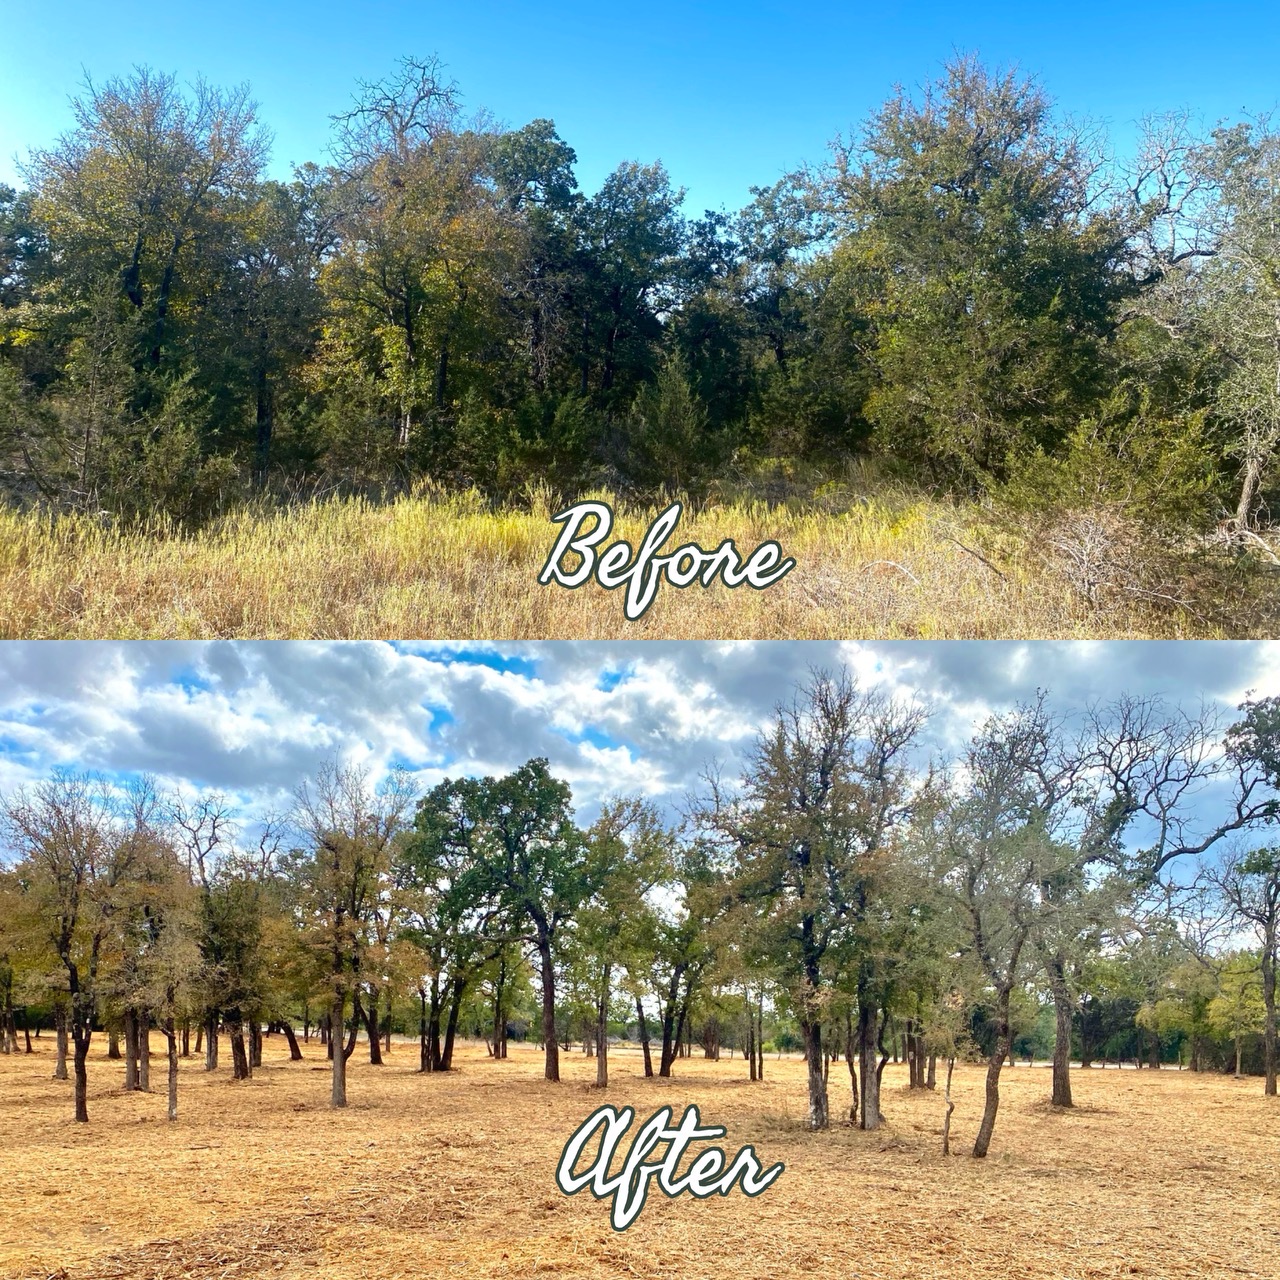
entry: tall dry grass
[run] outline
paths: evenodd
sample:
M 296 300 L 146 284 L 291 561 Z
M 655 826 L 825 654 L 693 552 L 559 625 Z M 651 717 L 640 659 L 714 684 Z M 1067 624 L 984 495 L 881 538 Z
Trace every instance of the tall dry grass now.
M 161 520 L 127 529 L 85 516 L 0 511 L 0 638 L 384 637 L 514 638 L 859 638 L 1184 637 L 1266 633 L 1274 618 L 1241 602 L 1231 623 L 1172 602 L 1119 597 L 1099 611 L 1047 567 L 1013 557 L 996 564 L 978 554 L 971 512 L 950 503 L 903 494 L 773 504 L 741 497 L 687 511 L 675 535 L 711 548 L 731 536 L 744 553 L 765 539 L 777 539 L 798 568 L 767 591 L 664 587 L 641 623 L 624 620 L 621 598 L 592 584 L 575 591 L 537 585 L 536 576 L 556 537 L 549 500 L 535 495 L 524 509 L 492 510 L 477 496 L 422 492 L 381 505 L 358 499 L 333 499 L 288 508 L 239 511 L 193 533 Z M 601 494 L 619 510 L 614 532 L 636 544 L 658 509 L 629 507 Z

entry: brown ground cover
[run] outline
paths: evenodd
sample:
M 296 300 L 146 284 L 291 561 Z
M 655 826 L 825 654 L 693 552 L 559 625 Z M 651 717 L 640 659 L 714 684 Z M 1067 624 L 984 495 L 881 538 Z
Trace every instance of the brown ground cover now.
M 44 1037 L 35 1056 L 0 1057 L 0 1135 L 4 1192 L 0 1207 L 0 1275 L 27 1278 L 325 1277 L 386 1280 L 440 1275 L 683 1276 L 723 1273 L 741 1280 L 806 1273 L 865 1280 L 942 1277 L 1280 1277 L 1280 1102 L 1262 1097 L 1261 1082 L 1162 1070 L 1076 1072 L 1077 1110 L 1058 1112 L 1047 1105 L 1048 1073 L 1042 1068 L 1008 1070 L 992 1156 L 980 1163 L 965 1155 L 979 1119 L 983 1072 L 958 1068 L 953 1136 L 961 1155 L 940 1157 L 941 1097 L 906 1091 L 905 1068 L 886 1068 L 884 1130 L 805 1132 L 803 1063 L 769 1057 L 763 1085 L 748 1084 L 742 1059 L 680 1061 L 671 1081 L 643 1079 L 638 1052 L 615 1051 L 608 1101 L 647 1116 L 662 1105 L 699 1104 L 704 1122 L 726 1125 L 729 1152 L 750 1141 L 766 1164 L 785 1161 L 786 1173 L 761 1196 L 670 1200 L 655 1191 L 627 1233 L 610 1230 L 607 1201 L 560 1194 L 553 1173 L 566 1138 L 603 1099 L 591 1086 L 595 1063 L 571 1052 L 560 1086 L 543 1082 L 538 1051 L 514 1045 L 508 1062 L 488 1061 L 483 1045 L 463 1047 L 455 1073 L 425 1077 L 415 1074 L 416 1045 L 397 1045 L 381 1069 L 352 1058 L 349 1110 L 330 1111 L 325 1062 L 317 1044 L 296 1064 L 279 1035 L 266 1040 L 263 1067 L 249 1083 L 233 1084 L 226 1069 L 208 1077 L 194 1058 L 182 1065 L 179 1122 L 165 1121 L 162 1043 L 154 1039 L 156 1093 L 124 1094 L 119 1070 L 96 1040 L 90 1063 L 90 1125 L 72 1124 L 70 1084 L 52 1081 L 52 1044 Z M 848 1109 L 848 1079 L 836 1064 L 831 1079 L 833 1115 Z

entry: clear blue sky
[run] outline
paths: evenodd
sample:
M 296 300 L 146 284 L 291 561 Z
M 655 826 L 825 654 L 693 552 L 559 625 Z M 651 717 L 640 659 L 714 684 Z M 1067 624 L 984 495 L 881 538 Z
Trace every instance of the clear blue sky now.
M 550 116 L 579 155 L 579 181 L 591 190 L 620 159 L 661 160 L 689 194 L 688 209 L 741 205 L 753 183 L 768 183 L 803 160 L 820 160 L 832 135 L 856 124 L 899 82 L 917 84 L 933 75 L 952 50 L 976 51 L 991 63 L 1013 62 L 1039 75 L 1064 110 L 1104 120 L 1122 147 L 1137 115 L 1186 105 L 1209 118 L 1271 108 L 1280 98 L 1280 5 L 1257 3 L 964 4 L 696 2 L 623 7 L 598 3 L 349 3 L 222 0 L 208 4 L 89 0 L 39 5 L 0 0 L 0 181 L 16 181 L 15 157 L 50 141 L 70 123 L 66 100 L 86 69 L 99 81 L 139 63 L 220 83 L 249 81 L 276 139 L 272 169 L 283 176 L 294 161 L 323 158 L 330 115 L 347 106 L 355 79 L 379 79 L 402 53 L 439 53 L 472 107 L 484 106 L 511 126 Z

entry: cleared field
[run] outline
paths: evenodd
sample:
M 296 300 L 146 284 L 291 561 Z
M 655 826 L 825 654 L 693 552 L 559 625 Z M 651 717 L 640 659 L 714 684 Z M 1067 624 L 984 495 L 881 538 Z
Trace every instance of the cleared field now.
M 537 586 L 537 576 L 558 535 L 547 506 L 494 514 L 474 499 L 425 495 L 378 506 L 359 501 L 333 501 L 265 514 L 241 513 L 190 536 L 165 527 L 128 532 L 75 516 L 57 519 L 0 510 L 0 638 L 616 638 L 893 638 L 1196 637 L 1272 633 L 1276 604 L 1219 582 L 1212 588 L 1210 612 L 1124 594 L 1107 596 L 1104 608 L 1090 607 L 1056 575 L 1035 564 L 994 566 L 975 553 L 962 511 L 945 503 L 892 498 L 843 501 L 839 510 L 792 509 L 755 502 L 730 503 L 684 516 L 669 547 L 691 540 L 709 549 L 731 536 L 744 556 L 765 539 L 777 539 L 798 567 L 768 590 L 662 586 L 653 607 L 638 624 L 624 620 L 620 595 L 591 583 L 577 590 Z M 637 545 L 657 510 L 621 512 L 612 535 Z
M 44 1038 L 35 1056 L 0 1057 L 0 1150 L 5 1154 L 0 1276 L 25 1277 L 330 1277 L 396 1280 L 432 1275 L 684 1276 L 725 1273 L 739 1280 L 807 1273 L 874 1279 L 893 1277 L 1269 1277 L 1280 1275 L 1280 1104 L 1262 1097 L 1260 1081 L 1134 1070 L 1077 1072 L 1078 1110 L 1056 1113 L 1046 1104 L 1047 1071 L 1022 1067 L 1009 1072 L 991 1158 L 939 1155 L 940 1097 L 905 1090 L 905 1067 L 885 1070 L 886 1129 L 868 1134 L 840 1126 L 822 1135 L 805 1132 L 803 1063 L 769 1058 L 763 1085 L 749 1084 L 741 1059 L 681 1061 L 672 1081 L 644 1080 L 637 1052 L 617 1051 L 608 1101 L 647 1116 L 660 1106 L 698 1103 L 704 1122 L 726 1125 L 728 1152 L 750 1141 L 764 1163 L 786 1162 L 786 1172 L 759 1198 L 669 1199 L 655 1192 L 627 1233 L 610 1230 L 607 1201 L 559 1193 L 553 1174 L 566 1138 L 603 1099 L 590 1085 L 595 1065 L 577 1052 L 566 1055 L 561 1085 L 542 1081 L 540 1052 L 516 1045 L 508 1062 L 488 1061 L 483 1046 L 463 1046 L 457 1072 L 425 1077 L 415 1074 L 416 1046 L 399 1044 L 381 1069 L 351 1059 L 350 1109 L 332 1113 L 322 1052 L 315 1044 L 294 1064 L 280 1036 L 265 1040 L 263 1068 L 244 1084 L 184 1062 L 179 1122 L 166 1122 L 163 1092 L 125 1094 L 101 1043 L 91 1056 L 89 1126 L 70 1123 L 70 1084 L 51 1081 L 52 1045 Z M 971 1141 L 980 1112 L 982 1072 L 958 1068 L 953 1136 L 961 1150 Z M 833 1114 L 846 1110 L 848 1089 L 832 1074 Z M 164 1086 L 159 1037 L 152 1042 L 158 1091 Z

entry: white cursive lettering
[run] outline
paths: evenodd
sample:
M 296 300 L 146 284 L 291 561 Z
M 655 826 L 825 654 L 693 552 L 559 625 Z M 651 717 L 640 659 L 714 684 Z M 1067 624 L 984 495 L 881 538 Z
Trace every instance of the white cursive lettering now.
M 554 583 L 573 590 L 594 577 L 606 591 L 625 586 L 624 615 L 628 621 L 638 621 L 651 606 L 663 578 L 679 589 L 698 581 L 708 588 L 718 575 L 730 589 L 745 584 L 760 591 L 780 581 L 796 565 L 795 559 L 785 558 L 777 541 L 764 541 L 743 561 L 732 539 L 724 539 L 713 552 L 688 542 L 666 555 L 657 554 L 673 533 L 683 511 L 679 502 L 670 505 L 653 520 L 637 552 L 624 540 L 618 540 L 598 555 L 596 549 L 609 535 L 614 521 L 613 510 L 604 502 L 582 501 L 551 517 L 562 529 L 537 579 L 542 586 Z M 563 565 L 566 555 L 577 555 L 581 562 L 569 570 Z
M 750 1145 L 743 1147 L 730 1163 L 721 1148 L 711 1147 L 698 1154 L 682 1177 L 675 1173 L 691 1142 L 724 1137 L 724 1127 L 699 1128 L 700 1118 L 696 1104 L 687 1107 L 678 1125 L 671 1127 L 672 1107 L 664 1107 L 642 1124 L 633 1139 L 620 1171 L 611 1175 L 608 1170 L 620 1143 L 636 1114 L 631 1107 L 619 1111 L 606 1104 L 590 1115 L 568 1140 L 557 1169 L 556 1183 L 567 1196 L 589 1187 L 596 1199 L 613 1196 L 610 1220 L 615 1231 L 627 1230 L 643 1208 L 651 1179 L 655 1178 L 663 1193 L 673 1198 L 687 1191 L 699 1200 L 714 1194 L 727 1195 L 737 1181 L 746 1196 L 760 1195 L 785 1169 L 781 1163 L 764 1170 Z M 597 1130 L 601 1130 L 599 1145 L 592 1163 L 582 1172 L 574 1172 L 586 1144 Z M 668 1145 L 661 1158 L 647 1163 L 646 1158 L 660 1142 Z

